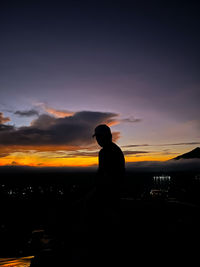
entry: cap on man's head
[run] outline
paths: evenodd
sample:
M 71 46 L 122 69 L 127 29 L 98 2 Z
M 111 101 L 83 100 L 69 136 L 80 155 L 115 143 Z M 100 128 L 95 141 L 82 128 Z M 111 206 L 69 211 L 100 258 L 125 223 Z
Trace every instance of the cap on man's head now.
M 112 136 L 110 128 L 105 124 L 100 124 L 102 125 L 98 125 L 95 129 L 95 134 L 94 132 L 93 137 L 99 135 L 107 135 Z

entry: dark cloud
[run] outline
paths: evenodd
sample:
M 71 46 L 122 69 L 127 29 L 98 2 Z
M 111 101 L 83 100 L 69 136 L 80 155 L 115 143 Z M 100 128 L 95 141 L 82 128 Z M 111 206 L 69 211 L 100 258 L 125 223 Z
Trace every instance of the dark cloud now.
M 148 144 L 143 144 L 139 145 L 124 145 L 121 147 L 129 148 L 138 147 L 142 147 L 151 146 Z
M 153 144 L 155 145 L 151 144 L 147 144 L 135 145 L 127 145 L 121 146 L 127 148 L 140 147 L 155 146 L 179 146 L 194 145 L 199 145 L 200 143 L 200 142 L 185 142 L 183 143 L 177 143 L 161 144 Z
M 0 132 L 3 131 L 9 131 L 14 130 L 14 126 L 10 125 L 8 125 L 0 124 Z
M 166 144 L 161 144 L 156 146 L 180 146 L 185 145 L 183 146 L 188 145 L 199 145 L 200 143 L 200 142 L 186 142 L 182 143 L 178 143 Z
M 10 153 L 1 153 L 0 151 L 0 158 L 2 158 L 10 155 L 8 154 Z
M 165 149 L 160 153 L 163 155 L 177 155 L 177 152 L 171 152 L 171 150 L 169 149 Z
M 10 118 L 8 117 L 4 117 L 4 115 L 1 111 L 0 114 L 0 124 L 3 124 L 10 121 Z
M 149 153 L 151 152 L 143 151 L 123 151 L 124 155 L 128 156 L 126 155 L 131 155 L 142 154 Z
M 54 117 L 50 115 L 45 114 L 41 114 L 43 115 L 40 115 L 37 119 L 32 121 L 31 125 L 33 128 L 37 128 L 42 130 L 49 129 L 49 128 L 57 123 L 57 119 Z
M 14 113 L 15 114 L 21 116 L 27 116 L 28 117 L 33 116 L 37 115 L 35 116 L 39 116 L 39 112 L 37 110 L 33 109 L 29 110 L 21 111 L 19 110 Z
M 22 127 L 15 129 L 14 128 L 6 130 L 0 132 L 0 145 L 53 145 L 75 145 L 73 146 L 87 145 L 93 143 L 92 135 L 95 127 L 99 124 L 103 123 L 110 124 L 117 122 L 116 116 L 117 118 L 118 114 L 113 113 L 109 113 L 85 111 L 77 112 L 74 115 L 62 118 L 56 118 L 49 115 L 45 114 L 40 115 L 37 119 L 33 121 L 31 125 L 26 127 Z M 117 136 L 114 132 L 114 136 Z
M 135 123 L 143 121 L 142 120 L 142 119 L 131 117 L 129 118 L 121 119 L 120 122 L 131 123 Z

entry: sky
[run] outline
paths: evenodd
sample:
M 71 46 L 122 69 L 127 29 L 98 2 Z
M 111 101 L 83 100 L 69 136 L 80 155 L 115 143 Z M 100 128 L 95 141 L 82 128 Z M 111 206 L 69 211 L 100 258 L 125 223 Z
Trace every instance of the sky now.
M 89 166 L 98 164 L 98 152 L 100 148 L 92 137 L 95 126 L 104 123 L 109 125 L 113 134 L 113 141 L 119 145 L 124 153 L 127 162 L 150 161 L 164 161 L 191 150 L 200 145 L 200 64 L 200 36 L 199 32 L 200 20 L 199 14 L 200 9 L 197 1 L 102 1 L 28 1 L 0 1 L 0 32 L 1 36 L 0 53 L 0 165 L 59 166 Z

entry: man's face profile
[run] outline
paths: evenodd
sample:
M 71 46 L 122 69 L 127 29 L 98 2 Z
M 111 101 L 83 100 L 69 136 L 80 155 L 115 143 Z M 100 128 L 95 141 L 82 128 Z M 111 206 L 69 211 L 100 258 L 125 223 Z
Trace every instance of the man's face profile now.
M 103 147 L 110 143 L 111 142 L 110 138 L 111 137 L 105 134 L 96 134 L 96 139 L 98 144 L 102 147 Z
M 105 125 L 100 125 L 95 128 L 95 134 L 94 133 L 93 137 L 95 136 L 98 144 L 102 147 L 104 147 L 108 145 L 112 142 L 112 135 L 110 129 L 107 125 L 103 124 Z

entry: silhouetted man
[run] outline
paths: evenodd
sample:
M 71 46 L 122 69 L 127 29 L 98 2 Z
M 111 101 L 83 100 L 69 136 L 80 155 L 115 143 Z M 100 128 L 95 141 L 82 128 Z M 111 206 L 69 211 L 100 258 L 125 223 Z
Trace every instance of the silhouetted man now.
M 96 245 L 94 254 L 102 266 L 105 262 L 104 258 L 108 263 L 108 258 L 110 259 L 113 265 L 116 265 L 112 262 L 117 259 L 116 254 L 120 247 L 119 242 L 119 210 L 120 190 L 120 186 L 123 182 L 125 171 L 125 163 L 124 156 L 120 148 L 116 144 L 112 142 L 112 136 L 110 128 L 106 124 L 101 124 L 95 128 L 95 132 L 93 137 L 96 137 L 97 142 L 102 148 L 99 153 L 99 164 L 96 187 L 96 200 L 93 204 L 93 210 L 96 217 L 96 225 L 95 223 L 96 231 L 96 241 Z
M 97 183 L 97 196 L 103 201 L 107 202 L 107 205 L 111 204 L 114 205 L 119 201 L 119 195 L 120 185 L 123 181 L 125 170 L 125 163 L 124 156 L 120 148 L 116 144 L 112 142 L 112 136 L 110 128 L 106 124 L 101 124 L 95 128 L 95 132 L 93 136 L 95 136 L 98 144 L 102 147 L 99 153 L 99 163 Z

